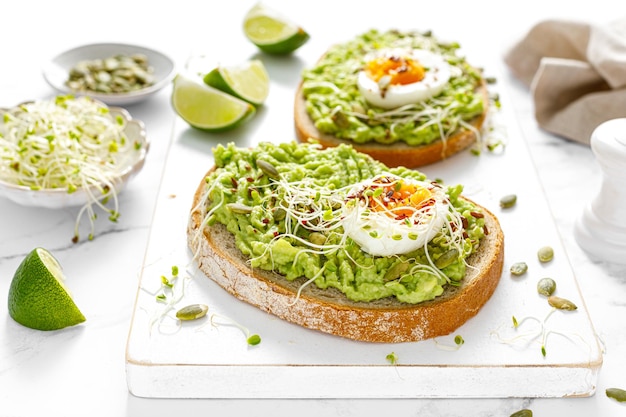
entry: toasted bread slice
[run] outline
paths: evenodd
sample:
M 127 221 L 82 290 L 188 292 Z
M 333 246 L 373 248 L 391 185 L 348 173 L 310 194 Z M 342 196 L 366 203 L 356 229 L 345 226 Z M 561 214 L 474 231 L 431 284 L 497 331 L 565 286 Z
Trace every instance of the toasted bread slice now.
M 469 123 L 475 130 L 461 128 L 447 138 L 441 138 L 429 144 L 421 145 L 409 145 L 401 140 L 391 144 L 384 144 L 376 142 L 371 142 L 359 144 L 349 140 L 336 137 L 319 131 L 307 112 L 305 99 L 302 90 L 302 83 L 298 89 L 295 97 L 294 108 L 294 121 L 297 140 L 304 143 L 312 139 L 317 141 L 324 147 L 332 147 L 343 143 L 351 145 L 360 152 L 365 153 L 382 162 L 389 167 L 404 166 L 412 168 L 416 168 L 437 162 L 466 149 L 476 142 L 478 134 L 483 126 L 488 110 L 488 90 L 483 82 L 479 87 L 484 103 L 484 112 L 473 119 Z
M 401 302 L 392 297 L 372 302 L 357 302 L 349 300 L 344 294 L 334 289 L 320 289 L 313 285 L 306 286 L 298 297 L 297 292 L 304 282 L 304 278 L 291 281 L 276 273 L 250 267 L 247 259 L 236 246 L 234 236 L 220 222 L 210 226 L 203 226 L 204 215 L 201 202 L 206 185 L 203 180 L 195 193 L 188 228 L 188 244 L 201 271 L 235 297 L 287 321 L 312 329 L 353 340 L 387 343 L 412 342 L 449 334 L 477 314 L 494 292 L 502 273 L 504 253 L 504 237 L 497 218 L 490 212 L 482 207 L 488 233 L 481 241 L 478 250 L 467 259 L 469 266 L 465 277 L 459 286 L 448 285 L 443 295 L 433 300 L 414 305 Z

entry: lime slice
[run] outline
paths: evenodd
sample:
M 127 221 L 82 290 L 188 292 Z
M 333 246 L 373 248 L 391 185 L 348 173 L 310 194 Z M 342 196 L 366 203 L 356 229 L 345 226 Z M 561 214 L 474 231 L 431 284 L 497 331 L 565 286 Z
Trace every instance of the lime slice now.
M 232 129 L 238 126 L 255 114 L 255 107 L 249 103 L 205 84 L 200 80 L 196 80 L 178 73 L 173 82 L 172 105 L 177 114 L 190 125 L 198 129 L 210 131 L 220 131 Z
M 261 105 L 265 100 L 269 93 L 269 76 L 263 63 L 259 60 L 251 60 L 240 65 L 232 66 L 221 66 L 214 69 L 205 75 L 204 82 L 208 85 L 244 100 L 256 106 Z
M 65 277 L 57 260 L 46 249 L 36 248 L 25 257 L 15 272 L 9 289 L 8 300 L 9 315 L 17 322 L 29 328 L 40 330 L 55 330 L 76 325 L 85 321 L 85 317 L 74 302 L 63 281 Z
M 243 26 L 246 37 L 259 48 L 266 53 L 275 54 L 288 54 L 294 51 L 307 42 L 310 37 L 308 33 L 301 27 L 277 11 L 262 4 L 258 3 L 248 11 L 244 18 L 244 22 Z

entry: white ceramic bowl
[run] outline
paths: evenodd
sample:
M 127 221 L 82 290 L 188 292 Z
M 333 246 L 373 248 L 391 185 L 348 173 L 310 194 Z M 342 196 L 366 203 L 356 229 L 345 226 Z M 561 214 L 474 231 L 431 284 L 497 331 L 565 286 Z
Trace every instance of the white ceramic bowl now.
M 81 188 L 72 193 L 68 193 L 66 189 L 49 189 L 33 190 L 29 187 L 17 185 L 0 180 L 0 195 L 5 197 L 16 203 L 26 206 L 43 207 L 52 209 L 84 205 L 89 201 L 87 191 Z M 133 119 L 128 111 L 122 108 L 114 107 L 109 107 L 110 112 L 113 117 L 121 116 L 125 118 L 127 122 L 124 130 L 129 140 L 139 142 L 143 145 L 134 160 L 123 170 L 118 178 L 113 181 L 118 195 L 125 187 L 128 181 L 142 169 L 149 147 L 149 142 L 147 138 L 144 123 L 138 119 Z M 99 195 L 98 191 L 92 186 L 92 194 Z M 0 117 L 7 110 L 0 108 Z
M 141 101 L 156 93 L 172 81 L 175 74 L 175 64 L 169 57 L 162 53 L 152 49 L 136 45 L 116 43 L 99 43 L 80 46 L 61 53 L 45 64 L 43 70 L 44 79 L 57 91 L 64 94 L 88 95 L 109 105 L 123 106 Z M 127 93 L 113 93 L 109 94 L 85 92 L 75 92 L 65 85 L 71 69 L 80 61 L 106 58 L 118 54 L 129 55 L 139 53 L 147 56 L 149 65 L 154 69 L 155 83 L 148 87 Z

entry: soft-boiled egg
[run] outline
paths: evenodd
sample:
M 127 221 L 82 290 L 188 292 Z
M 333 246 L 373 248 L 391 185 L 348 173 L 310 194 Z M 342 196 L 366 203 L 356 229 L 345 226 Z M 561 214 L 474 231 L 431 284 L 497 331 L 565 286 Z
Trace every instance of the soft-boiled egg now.
M 399 107 L 404 105 L 424 101 L 441 93 L 451 76 L 451 67 L 442 56 L 424 49 L 383 49 L 367 56 L 364 68 L 358 73 L 357 82 L 359 91 L 370 104 L 387 109 Z
M 366 252 L 375 256 L 385 256 L 405 254 L 426 245 L 444 226 L 450 211 L 450 204 L 444 189 L 435 183 L 414 180 L 402 178 L 389 173 L 385 173 L 360 183 L 348 193 L 342 222 L 346 234 L 351 238 Z

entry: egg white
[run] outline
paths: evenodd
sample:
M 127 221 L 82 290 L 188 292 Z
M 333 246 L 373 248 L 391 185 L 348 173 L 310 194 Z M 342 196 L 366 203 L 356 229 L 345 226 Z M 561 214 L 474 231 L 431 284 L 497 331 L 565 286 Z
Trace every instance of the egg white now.
M 366 202 L 358 198 L 351 199 L 345 206 L 342 220 L 344 231 L 351 238 L 366 252 L 374 256 L 387 256 L 404 254 L 415 250 L 426 245 L 444 226 L 450 209 L 448 197 L 442 187 L 432 187 L 430 183 L 418 181 L 403 179 L 404 183 L 412 183 L 430 189 L 435 202 L 427 211 L 413 217 L 418 223 L 393 219 L 383 212 L 368 209 Z M 358 195 L 376 180 L 370 179 L 357 184 L 348 195 L 353 196 Z M 391 174 L 383 174 L 385 176 L 399 178 Z
M 452 74 L 451 66 L 447 63 L 443 57 L 427 50 L 419 49 L 408 50 L 404 49 L 384 49 L 365 58 L 367 62 L 382 56 L 402 56 L 409 57 L 418 62 L 426 69 L 425 76 L 421 81 L 404 85 L 391 85 L 382 89 L 377 82 L 370 78 L 364 70 L 358 72 L 357 83 L 359 91 L 364 97 L 368 103 L 381 108 L 388 109 L 399 107 L 408 104 L 421 102 L 437 95 L 444 89 Z

